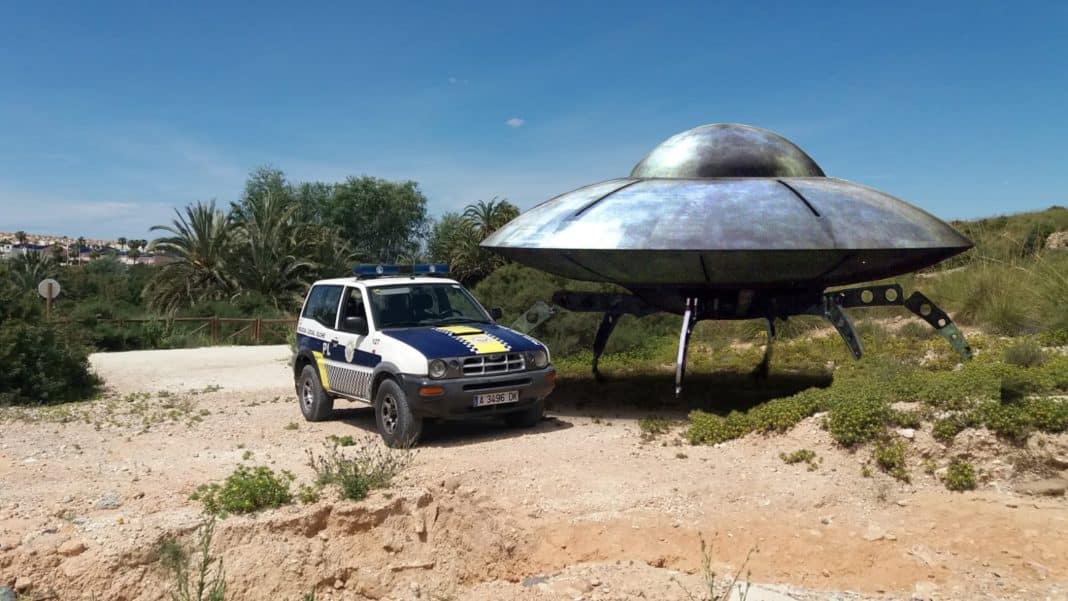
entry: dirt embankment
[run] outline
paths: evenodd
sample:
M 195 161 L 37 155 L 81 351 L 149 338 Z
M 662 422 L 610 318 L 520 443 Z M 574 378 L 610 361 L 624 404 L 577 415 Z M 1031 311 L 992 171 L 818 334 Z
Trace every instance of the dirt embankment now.
M 862 476 L 866 455 L 837 448 L 813 417 L 781 437 L 751 436 L 711 448 L 678 444 L 677 430 L 643 442 L 636 421 L 647 414 L 616 398 L 573 404 L 564 381 L 549 419 L 531 431 L 508 430 L 494 422 L 435 425 L 395 489 L 375 492 L 362 503 L 347 502 L 328 492 L 320 502 L 219 521 L 214 552 L 223 558 L 231 599 L 297 599 L 314 588 L 318 599 L 685 599 L 700 588 L 701 537 L 707 541 L 718 574 L 736 569 L 755 547 L 748 569 L 762 588 L 750 599 L 1005 599 L 1066 598 L 1068 573 L 1068 506 L 1063 497 L 1021 495 L 1006 466 L 1037 455 L 1068 456 L 1068 437 L 1039 436 L 1028 447 L 1008 450 L 979 431 L 960 434 L 952 452 L 972 455 L 986 478 L 975 493 L 950 493 L 935 476 L 916 469 L 909 485 L 878 472 Z M 112 389 L 114 397 L 71 409 L 4 413 L 0 454 L 0 585 L 18 586 L 28 598 L 145 600 L 169 598 L 170 576 L 159 564 L 160 541 L 171 536 L 190 542 L 203 515 L 188 495 L 200 484 L 222 479 L 241 463 L 289 470 L 307 483 L 306 449 L 322 450 L 328 434 L 374 440 L 373 418 L 366 408 L 345 409 L 335 422 L 303 423 L 293 397 L 284 346 L 96 355 L 93 363 Z M 936 471 L 947 455 L 925 432 L 913 432 L 912 453 L 929 456 Z M 817 469 L 783 463 L 778 454 L 804 448 L 817 452 Z M 686 408 L 657 410 L 660 417 L 683 418 Z

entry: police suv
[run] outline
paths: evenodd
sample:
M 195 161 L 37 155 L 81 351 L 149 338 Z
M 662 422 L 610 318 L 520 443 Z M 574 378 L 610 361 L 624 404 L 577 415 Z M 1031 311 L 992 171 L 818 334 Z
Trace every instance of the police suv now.
M 533 338 L 495 323 L 501 310 L 487 311 L 459 282 L 438 276 L 448 271 L 446 265 L 415 265 L 411 274 L 400 274 L 400 267 L 389 265 L 360 266 L 353 269 L 355 277 L 317 281 L 308 291 L 297 327 L 297 351 L 293 365 L 298 399 L 304 418 L 312 422 L 330 418 L 335 398 L 368 403 L 374 407 L 378 432 L 389 446 L 411 446 L 418 441 L 425 418 L 458 418 L 500 414 L 510 426 L 531 427 L 543 417 L 544 401 L 556 385 L 547 347 Z

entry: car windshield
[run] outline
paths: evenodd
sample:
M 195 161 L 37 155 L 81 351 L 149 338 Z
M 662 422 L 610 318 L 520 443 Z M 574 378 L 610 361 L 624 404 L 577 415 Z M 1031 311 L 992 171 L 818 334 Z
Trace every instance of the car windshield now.
M 368 295 L 374 321 L 378 329 L 402 327 L 425 326 L 435 326 L 475 322 L 480 323 L 490 323 L 486 313 L 461 285 L 448 283 L 441 284 L 407 284 L 374 286 L 368 287 Z

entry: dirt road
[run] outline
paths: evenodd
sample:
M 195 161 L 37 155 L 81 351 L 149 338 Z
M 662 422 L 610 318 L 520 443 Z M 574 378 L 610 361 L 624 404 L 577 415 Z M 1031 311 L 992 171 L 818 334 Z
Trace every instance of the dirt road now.
M 672 432 L 644 441 L 636 420 L 649 415 L 613 393 L 610 399 L 575 395 L 564 378 L 548 419 L 532 430 L 510 430 L 495 422 L 435 424 L 396 487 L 356 504 L 327 495 L 315 505 L 297 505 L 221 522 L 215 549 L 224 558 L 231 599 L 295 599 L 315 587 L 318 599 L 686 599 L 700 589 L 701 536 L 709 543 L 713 566 L 721 576 L 738 568 L 754 548 L 748 568 L 759 587 L 749 599 L 1068 599 L 1068 503 L 1062 498 L 1022 496 L 998 476 L 1004 461 L 985 432 L 964 432 L 954 447 L 982 458 L 987 480 L 974 493 L 950 493 L 935 476 L 916 470 L 909 485 L 879 472 L 862 475 L 866 455 L 836 447 L 815 416 L 780 437 L 751 436 L 714 447 L 692 447 L 679 440 L 686 407 L 659 408 L 654 415 L 681 420 Z M 241 463 L 290 470 L 303 482 L 312 480 L 305 450 L 322 451 L 329 435 L 375 440 L 372 413 L 366 408 L 344 409 L 335 421 L 313 424 L 302 421 L 293 394 L 285 346 L 96 354 L 92 363 L 111 389 L 109 397 L 89 404 L 41 411 L 2 410 L 0 450 L 0 585 L 18 586 L 30 599 L 168 599 L 169 576 L 157 562 L 162 538 L 192 533 L 202 518 L 199 504 L 187 498 L 197 485 L 222 479 Z M 817 452 L 816 469 L 784 464 L 779 454 L 805 448 Z M 921 455 L 938 445 L 925 431 L 917 431 L 910 451 Z M 1044 447 L 1068 449 L 1068 437 L 1041 436 Z

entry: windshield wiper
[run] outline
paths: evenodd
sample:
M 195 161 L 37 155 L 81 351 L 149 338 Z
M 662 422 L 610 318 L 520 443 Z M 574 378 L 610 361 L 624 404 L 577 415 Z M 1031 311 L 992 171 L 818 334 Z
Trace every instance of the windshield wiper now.
M 456 316 L 444 318 L 437 321 L 436 323 L 440 324 L 445 323 L 460 323 L 464 322 L 479 323 L 486 324 L 490 322 L 473 318 L 462 317 Z

